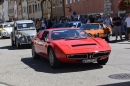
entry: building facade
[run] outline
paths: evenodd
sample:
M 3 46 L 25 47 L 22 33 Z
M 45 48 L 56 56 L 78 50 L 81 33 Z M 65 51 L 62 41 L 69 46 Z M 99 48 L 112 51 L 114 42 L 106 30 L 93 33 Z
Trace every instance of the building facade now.
M 0 4 L 0 20 L 4 21 L 8 21 L 9 20 L 8 13 L 8 1 L 4 0 L 4 2 L 1 6 Z
M 29 16 L 28 11 L 28 4 L 27 0 L 23 0 L 21 1 L 22 7 L 22 18 L 26 20 L 27 18 L 28 20 L 28 14 Z
M 34 12 L 35 8 L 34 7 L 34 0 L 28 0 L 28 12 L 29 16 L 28 14 L 29 19 L 34 19 Z
M 59 20 L 59 19 L 65 16 L 64 13 L 64 4 L 63 0 L 53 0 L 52 3 L 52 18 L 55 18 L 58 22 Z
M 16 1 L 17 5 L 17 19 L 20 20 L 22 19 L 22 9 L 21 0 L 18 0 Z
M 16 21 L 18 17 L 17 10 L 17 4 L 15 0 L 14 2 L 14 17 Z
M 15 5 L 14 1 L 16 0 L 8 0 L 8 12 L 9 20 L 14 20 L 15 17 L 14 12 L 14 3 Z
M 51 7 L 52 3 L 51 5 L 52 1 L 53 0 L 42 0 L 42 8 L 43 18 L 50 19 L 52 16 L 52 11 L 51 13 L 52 9 L 52 5 Z
M 64 0 L 65 8 L 65 16 L 69 17 L 72 16 L 76 18 L 79 18 L 80 16 L 84 16 L 92 14 L 94 15 L 98 14 L 103 15 L 104 11 L 104 0 L 95 0 L 97 1 L 93 0 Z
M 35 11 L 34 9 L 35 13 L 34 11 L 34 18 L 37 19 L 41 19 L 43 17 L 42 14 L 42 0 L 34 0 Z

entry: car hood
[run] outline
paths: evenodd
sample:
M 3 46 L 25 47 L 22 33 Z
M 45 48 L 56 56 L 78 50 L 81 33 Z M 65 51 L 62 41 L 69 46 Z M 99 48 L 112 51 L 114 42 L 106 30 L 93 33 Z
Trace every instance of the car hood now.
M 26 36 L 36 35 L 36 30 L 25 30 L 23 31 L 18 31 L 21 33 L 25 35 Z
M 11 33 L 13 28 L 11 27 L 7 27 L 9 28 L 3 28 L 3 30 L 8 31 L 6 32 Z
M 56 42 L 57 46 L 65 53 L 68 54 L 77 53 L 81 53 L 79 54 L 84 53 L 90 53 L 105 50 L 111 50 L 109 45 L 105 40 L 101 39 L 88 38 L 86 39 L 72 40 L 60 40 Z
M 85 32 L 90 33 L 93 35 L 94 34 L 100 33 L 104 33 L 104 31 L 100 29 L 101 30 L 85 30 Z

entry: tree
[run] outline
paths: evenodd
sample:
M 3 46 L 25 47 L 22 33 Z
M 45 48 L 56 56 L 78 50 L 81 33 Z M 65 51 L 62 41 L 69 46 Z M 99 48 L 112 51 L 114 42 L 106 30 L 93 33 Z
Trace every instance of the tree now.
M 118 7 L 120 9 L 118 10 L 130 12 L 130 0 L 120 0 Z

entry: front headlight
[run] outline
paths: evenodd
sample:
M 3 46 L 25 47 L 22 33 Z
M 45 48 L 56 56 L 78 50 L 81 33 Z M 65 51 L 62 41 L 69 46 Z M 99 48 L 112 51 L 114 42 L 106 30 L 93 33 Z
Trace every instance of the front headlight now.
M 24 37 L 24 34 L 21 33 L 21 37 Z
M 99 37 L 99 33 L 93 35 L 96 37 Z
M 7 32 L 7 31 L 3 29 L 2 32 Z

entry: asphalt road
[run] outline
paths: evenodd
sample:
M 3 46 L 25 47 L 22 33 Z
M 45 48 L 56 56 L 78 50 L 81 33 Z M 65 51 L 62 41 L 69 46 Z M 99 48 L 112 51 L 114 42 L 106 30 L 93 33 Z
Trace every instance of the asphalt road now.
M 36 61 L 31 58 L 31 49 L 28 48 L 30 47 L 26 47 L 22 49 L 17 49 L 13 47 L 11 47 L 10 40 L 11 39 L 0 39 L 0 86 L 130 86 L 130 42 L 125 41 L 117 42 L 111 41 L 111 43 L 109 43 L 112 49 L 112 50 L 109 61 L 108 62 L 105 66 L 99 66 L 99 65 L 95 63 L 93 64 L 73 65 L 66 65 L 61 69 L 59 69 L 55 70 L 50 68 L 48 61 L 44 59 L 38 60 Z

